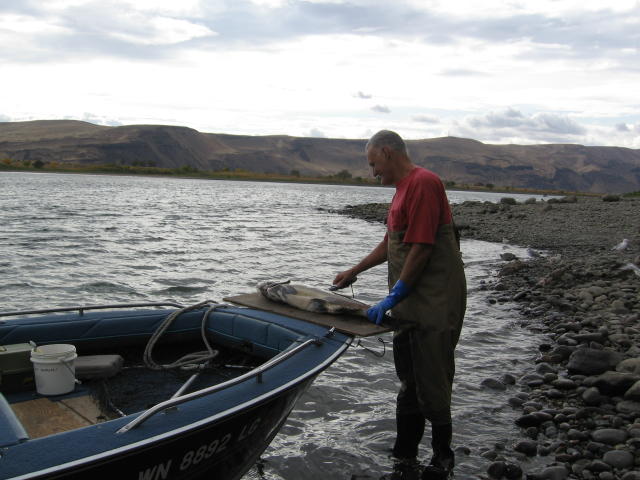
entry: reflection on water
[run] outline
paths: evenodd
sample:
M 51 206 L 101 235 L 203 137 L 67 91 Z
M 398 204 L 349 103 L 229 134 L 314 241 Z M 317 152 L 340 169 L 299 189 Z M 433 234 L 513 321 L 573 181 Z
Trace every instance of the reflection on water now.
M 383 236 L 384 226 L 327 213 L 348 204 L 390 201 L 394 190 L 386 188 L 213 181 L 104 176 L 0 173 L 0 310 L 139 301 L 172 301 L 188 304 L 253 290 L 260 280 L 290 280 L 321 288 L 328 287 L 336 273 L 358 261 Z M 385 335 L 386 355 L 379 357 L 355 346 L 314 382 L 264 455 L 260 471 L 255 467 L 245 478 L 286 479 L 323 479 L 378 478 L 392 469 L 387 454 L 394 437 L 395 398 L 397 387 L 390 347 L 391 335 Z M 491 279 L 501 252 L 525 253 L 515 247 L 463 239 L 462 246 L 470 295 L 465 323 L 457 353 L 458 362 L 453 404 L 455 444 L 470 447 L 471 455 L 459 458 L 456 479 L 474 478 L 485 470 L 488 462 L 480 456 L 481 448 L 515 438 L 514 413 L 505 403 L 511 392 L 489 393 L 478 386 L 483 379 L 523 371 L 535 350 L 536 338 L 517 327 L 517 318 L 506 307 L 488 304 L 480 283 Z M 355 288 L 357 299 L 371 303 L 385 295 L 386 271 L 382 265 L 360 276 Z M 450 192 L 450 201 L 500 199 L 501 194 Z M 361 344 L 380 353 L 384 345 L 376 338 L 366 338 Z M 428 461 L 428 438 L 424 438 L 422 456 Z

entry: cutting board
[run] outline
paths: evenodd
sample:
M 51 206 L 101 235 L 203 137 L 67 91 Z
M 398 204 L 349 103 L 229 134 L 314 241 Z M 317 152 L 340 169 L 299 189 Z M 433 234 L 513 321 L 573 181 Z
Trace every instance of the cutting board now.
M 257 292 L 253 293 L 248 293 L 224 298 L 223 300 L 238 305 L 249 307 L 306 321 L 311 323 L 328 327 L 335 327 L 336 330 L 352 336 L 365 337 L 377 335 L 391 331 L 391 328 L 385 325 L 376 325 L 370 322 L 364 317 L 353 315 L 338 315 L 310 312 L 298 309 L 285 304 L 275 302 L 266 298 L 261 294 Z

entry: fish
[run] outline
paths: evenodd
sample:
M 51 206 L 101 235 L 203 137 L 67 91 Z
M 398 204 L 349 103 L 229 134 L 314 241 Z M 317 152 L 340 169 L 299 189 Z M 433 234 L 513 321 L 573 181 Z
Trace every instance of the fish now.
M 258 291 L 266 298 L 272 301 L 286 304 L 301 310 L 317 313 L 334 314 L 338 315 L 343 314 L 351 314 L 366 317 L 366 310 L 371 306 L 362 302 L 346 297 L 342 295 L 303 285 L 297 284 L 291 284 L 290 281 L 282 282 L 263 281 L 257 285 Z

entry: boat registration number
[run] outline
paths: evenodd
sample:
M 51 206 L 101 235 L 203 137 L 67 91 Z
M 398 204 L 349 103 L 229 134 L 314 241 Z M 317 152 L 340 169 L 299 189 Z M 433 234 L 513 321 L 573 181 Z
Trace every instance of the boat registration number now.
M 250 423 L 243 426 L 235 438 L 230 432 L 207 443 L 203 444 L 196 448 L 190 450 L 183 454 L 179 461 L 179 470 L 184 471 L 201 463 L 216 454 L 225 451 L 231 443 L 239 442 L 244 440 L 256 431 L 260 423 L 261 418 L 256 418 Z M 174 458 L 158 464 L 139 472 L 138 480 L 162 480 L 168 478 L 172 465 L 174 465 Z

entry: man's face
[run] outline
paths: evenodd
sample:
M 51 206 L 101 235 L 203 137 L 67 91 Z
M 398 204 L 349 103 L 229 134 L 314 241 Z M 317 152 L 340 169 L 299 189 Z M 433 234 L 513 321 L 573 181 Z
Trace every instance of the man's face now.
M 377 178 L 383 185 L 388 185 L 392 184 L 393 179 L 392 175 L 390 157 L 387 147 L 383 147 L 379 148 L 369 148 L 367 151 L 367 160 L 372 172 L 373 176 Z

